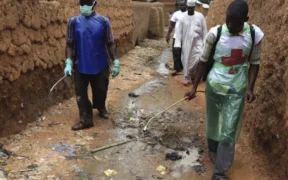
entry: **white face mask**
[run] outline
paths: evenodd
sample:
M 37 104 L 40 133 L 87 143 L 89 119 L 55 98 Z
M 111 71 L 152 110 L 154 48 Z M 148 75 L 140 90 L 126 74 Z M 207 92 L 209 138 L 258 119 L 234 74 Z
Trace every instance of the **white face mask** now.
M 95 2 L 91 5 L 93 6 L 83 5 L 85 6 L 80 6 L 80 10 L 81 14 L 85 16 L 89 16 L 93 13 L 93 9 L 92 9 L 95 3 Z

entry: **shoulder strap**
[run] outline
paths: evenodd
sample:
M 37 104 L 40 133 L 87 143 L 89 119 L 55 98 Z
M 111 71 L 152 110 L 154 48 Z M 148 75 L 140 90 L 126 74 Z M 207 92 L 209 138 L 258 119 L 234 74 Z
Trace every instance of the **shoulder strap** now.
M 217 30 L 217 35 L 215 43 L 214 41 L 214 46 L 216 46 L 220 38 L 222 31 L 222 25 L 218 27 Z
M 249 24 L 250 28 L 250 31 L 252 40 L 252 44 L 249 56 L 249 61 L 250 59 L 251 58 L 254 47 L 255 41 L 255 27 L 254 29 L 253 25 Z

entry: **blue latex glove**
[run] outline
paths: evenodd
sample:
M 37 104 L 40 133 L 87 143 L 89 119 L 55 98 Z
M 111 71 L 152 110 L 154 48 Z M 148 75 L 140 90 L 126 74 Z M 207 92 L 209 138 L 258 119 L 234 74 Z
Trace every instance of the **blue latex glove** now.
M 112 78 L 115 78 L 117 75 L 118 77 L 118 75 L 120 71 L 120 64 L 118 59 L 115 59 L 114 62 L 114 66 L 112 72 Z
M 65 63 L 66 65 L 64 71 L 65 76 L 72 76 L 72 65 L 73 63 L 71 59 L 69 58 L 67 59 L 66 59 Z

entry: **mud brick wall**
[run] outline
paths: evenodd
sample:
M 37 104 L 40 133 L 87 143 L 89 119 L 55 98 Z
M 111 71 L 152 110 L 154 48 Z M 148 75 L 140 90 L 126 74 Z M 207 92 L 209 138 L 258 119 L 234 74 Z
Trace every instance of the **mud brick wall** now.
M 133 36 L 133 45 L 136 45 L 142 40 L 149 35 L 151 36 L 149 37 L 154 37 L 158 38 L 164 36 L 164 21 L 163 8 L 163 4 L 159 3 L 154 3 L 136 2 L 134 1 L 132 6 L 133 8 L 133 19 L 134 23 Z
M 73 94 L 73 88 L 71 88 L 71 81 L 68 79 L 58 87 L 54 100 L 50 102 L 48 99 L 49 88 L 63 75 L 63 67 L 65 56 L 65 45 L 66 25 L 68 20 L 71 16 L 79 14 L 79 9 L 78 0 L 60 0 L 54 1 L 48 0 L 1 0 L 0 3 L 0 100 L 0 136 L 6 135 L 21 130 L 26 123 L 34 120 L 49 106 L 69 97 Z M 131 0 L 121 0 L 121 2 L 114 0 L 98 0 L 97 10 L 100 14 L 108 17 L 112 23 L 113 31 L 116 41 L 118 54 L 122 54 L 133 47 L 132 43 L 133 27 L 133 14 Z M 24 123 L 19 124 L 20 120 Z
M 288 171 L 287 172 L 288 158 L 288 108 L 287 93 L 288 85 L 287 81 L 288 75 L 287 69 L 288 65 L 288 1 L 282 0 L 276 0 L 272 1 L 268 0 L 246 0 L 249 4 L 249 8 L 250 23 L 253 23 L 257 25 L 264 31 L 265 35 L 262 46 L 261 67 L 259 76 L 257 80 L 255 91 L 257 98 L 253 104 L 246 106 L 245 130 L 249 131 L 251 143 L 256 152 L 263 153 L 265 154 L 271 163 L 271 168 L 275 175 L 275 179 L 287 179 Z M 208 14 L 208 26 L 211 27 L 217 24 L 221 24 L 225 22 L 225 18 L 226 8 L 232 0 L 215 0 L 211 3 L 211 7 Z

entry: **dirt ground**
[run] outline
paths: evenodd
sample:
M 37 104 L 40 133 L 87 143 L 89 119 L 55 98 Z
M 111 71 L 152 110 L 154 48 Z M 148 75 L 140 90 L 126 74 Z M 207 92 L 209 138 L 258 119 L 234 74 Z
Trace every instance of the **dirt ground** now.
M 143 128 L 151 117 L 182 98 L 185 91 L 189 89 L 182 85 L 182 76 L 171 77 L 166 64 L 172 61 L 171 51 L 163 39 L 159 41 L 146 39 L 142 44 L 121 57 L 121 73 L 117 78 L 110 81 L 109 92 L 107 106 L 110 113 L 110 120 L 102 120 L 95 110 L 94 119 L 95 127 L 87 130 L 76 132 L 71 131 L 71 126 L 78 121 L 78 110 L 74 97 L 49 109 L 39 117 L 37 121 L 28 125 L 21 133 L 0 139 L 3 144 L 3 149 L 12 151 L 13 155 L 9 158 L 4 154 L 0 152 L 0 179 L 55 179 L 87 179 L 104 180 L 108 179 L 121 180 L 144 180 L 163 179 L 202 180 L 211 179 L 213 165 L 207 156 L 205 129 L 205 97 L 201 93 L 195 100 L 188 102 L 182 102 L 156 118 L 149 124 L 147 133 L 143 133 Z M 267 162 L 256 155 L 251 149 L 247 140 L 247 136 L 244 131 L 237 147 L 235 161 L 228 174 L 231 180 L 270 180 L 269 172 L 266 167 Z M 90 153 L 93 149 L 129 140 L 137 138 L 137 140 L 95 153 Z M 166 153 L 177 152 L 183 158 L 177 161 L 165 160 Z M 115 170 L 118 174 L 108 177 L 103 172 L 108 169 Z M 159 171 L 155 170 L 160 165 L 166 168 Z M 137 97 L 129 97 L 128 93 L 134 93 Z M 199 88 L 204 90 L 204 84 Z

